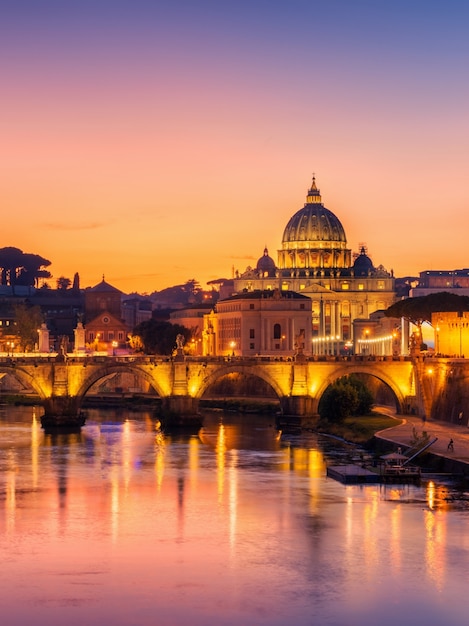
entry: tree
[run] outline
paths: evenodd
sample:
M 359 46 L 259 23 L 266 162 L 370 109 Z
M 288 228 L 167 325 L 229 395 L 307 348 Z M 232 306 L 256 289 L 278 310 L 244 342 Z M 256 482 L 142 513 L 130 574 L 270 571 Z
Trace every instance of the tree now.
M 133 331 L 133 335 L 139 337 L 143 348 L 143 352 L 147 354 L 152 354 L 171 355 L 176 345 L 176 337 L 179 333 L 183 335 L 186 343 L 190 340 L 191 335 L 190 330 L 180 325 L 172 324 L 169 322 L 157 320 L 153 318 L 137 325 Z M 131 339 L 131 343 L 136 340 Z
M 330 421 L 340 422 L 354 413 L 358 406 L 359 402 L 358 397 L 358 393 L 354 387 L 348 383 L 343 382 L 340 380 L 335 382 L 327 388 L 320 401 L 319 408 L 319 413 L 321 418 Z
M 425 321 L 431 324 L 432 313 L 441 312 L 457 312 L 469 310 L 469 296 L 460 296 L 456 294 L 448 292 L 438 292 L 426 296 L 422 296 L 400 300 L 392 305 L 384 312 L 385 316 L 399 318 L 403 317 L 415 325 L 418 329 L 419 341 L 421 346 L 423 343 L 422 326 Z
M 14 305 L 15 327 L 17 337 L 22 351 L 25 352 L 33 350 L 38 340 L 38 330 L 43 322 L 44 321 L 41 309 L 39 306 L 28 306 L 23 303 Z
M 60 290 L 66 290 L 70 287 L 71 283 L 70 279 L 63 276 L 62 276 L 57 279 L 57 289 Z
M 355 411 L 354 415 L 365 415 L 369 414 L 371 410 L 374 403 L 374 398 L 372 393 L 364 381 L 355 374 L 348 375 L 348 381 L 354 388 L 357 392 L 358 398 L 358 405 Z
M 342 421 L 346 418 L 353 415 L 366 415 L 370 413 L 374 400 L 371 392 L 363 381 L 358 376 L 352 375 L 343 377 L 337 380 L 327 388 L 320 401 L 318 410 L 321 418 L 330 421 Z
M 78 272 L 77 271 L 74 275 L 72 289 L 73 291 L 78 292 L 80 289 L 80 281 Z
M 185 306 L 196 304 L 200 304 L 204 298 L 204 292 L 201 288 L 199 283 L 194 279 L 189 279 L 186 283 L 169 287 L 153 294 L 152 295 L 152 300 L 157 303 L 162 301 L 173 305 L 177 305 L 181 304 Z
M 14 247 L 5 247 L 0 249 L 0 284 L 14 287 L 15 285 L 34 286 L 38 285 L 39 278 L 50 278 L 52 274 L 43 268 L 51 265 L 50 261 L 36 254 L 24 253 L 19 249 Z

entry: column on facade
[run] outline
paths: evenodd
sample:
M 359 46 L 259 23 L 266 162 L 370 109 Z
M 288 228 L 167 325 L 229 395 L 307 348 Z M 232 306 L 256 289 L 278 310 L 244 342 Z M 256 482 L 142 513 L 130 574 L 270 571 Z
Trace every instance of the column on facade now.
M 334 329 L 335 347 L 336 355 L 340 354 L 340 341 L 341 337 L 340 320 L 340 301 L 334 301 Z
M 323 299 L 321 297 L 320 304 L 319 325 L 319 336 L 323 338 L 325 335 L 325 307 Z
M 408 319 L 401 317 L 401 355 L 408 355 L 409 353 L 409 323 Z
M 331 300 L 329 304 L 330 308 L 330 333 L 332 340 L 335 340 L 335 305 L 336 305 L 335 301 Z

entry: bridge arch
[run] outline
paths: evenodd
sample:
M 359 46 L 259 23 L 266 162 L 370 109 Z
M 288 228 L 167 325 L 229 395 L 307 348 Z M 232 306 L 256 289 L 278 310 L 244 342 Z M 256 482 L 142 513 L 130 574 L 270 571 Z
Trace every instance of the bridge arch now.
M 43 380 L 33 375 L 15 363 L 11 365 L 0 365 L 0 375 L 4 374 L 11 376 L 27 388 L 31 388 L 39 397 L 42 400 L 48 397 L 47 385 L 45 385 Z
M 86 394 L 93 385 L 102 380 L 114 374 L 126 373 L 134 373 L 143 378 L 156 392 L 161 397 L 165 396 L 165 392 L 163 387 L 155 376 L 146 367 L 141 367 L 137 364 L 127 363 L 115 363 L 105 364 L 101 367 L 92 369 L 89 374 L 81 383 L 76 393 L 77 400 L 80 406 Z
M 285 395 L 280 385 L 276 379 L 269 375 L 268 371 L 260 367 L 233 363 L 227 363 L 226 366 L 219 366 L 215 369 L 208 371 L 203 381 L 199 386 L 195 395 L 196 398 L 200 399 L 208 389 L 223 377 L 232 373 L 238 373 L 262 380 L 271 387 L 280 400 Z
M 370 367 L 365 366 L 358 363 L 356 365 L 338 366 L 323 379 L 316 392 L 316 410 L 318 409 L 320 401 L 327 388 L 337 380 L 345 376 L 356 374 L 363 374 L 377 379 L 387 386 L 391 391 L 395 400 L 396 409 L 396 413 L 402 413 L 405 402 L 405 398 L 399 386 L 392 377 L 380 368 L 374 368 L 370 370 Z

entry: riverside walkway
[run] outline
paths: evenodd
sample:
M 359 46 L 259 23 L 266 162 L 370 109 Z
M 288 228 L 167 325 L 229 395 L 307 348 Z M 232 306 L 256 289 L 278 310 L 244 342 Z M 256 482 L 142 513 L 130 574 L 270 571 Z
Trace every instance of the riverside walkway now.
M 425 431 L 431 439 L 437 436 L 438 440 L 428 450 L 432 454 L 463 463 L 468 464 L 469 471 L 469 429 L 468 425 L 460 425 L 444 421 L 430 420 L 423 421 L 422 419 L 416 416 L 406 416 L 401 424 L 376 433 L 377 438 L 392 442 L 399 446 L 400 445 L 408 447 L 413 436 L 414 428 L 419 436 Z M 448 444 L 451 438 L 454 443 L 454 451 L 448 450 Z

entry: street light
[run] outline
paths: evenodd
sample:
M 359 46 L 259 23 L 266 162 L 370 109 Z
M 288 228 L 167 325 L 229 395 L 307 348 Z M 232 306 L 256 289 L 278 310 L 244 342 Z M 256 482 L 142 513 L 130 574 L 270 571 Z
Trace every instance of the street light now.
M 235 355 L 234 348 L 235 350 L 236 343 L 235 341 L 231 341 L 230 344 L 230 346 L 232 350 L 232 355 L 230 356 L 234 357 Z
M 113 340 L 115 341 L 112 341 L 113 354 L 114 357 L 115 355 L 115 351 L 118 345 L 117 341 Z
M 369 346 L 369 333 L 370 333 L 369 329 L 365 329 L 365 347 L 364 352 L 365 354 L 369 354 L 370 353 Z

